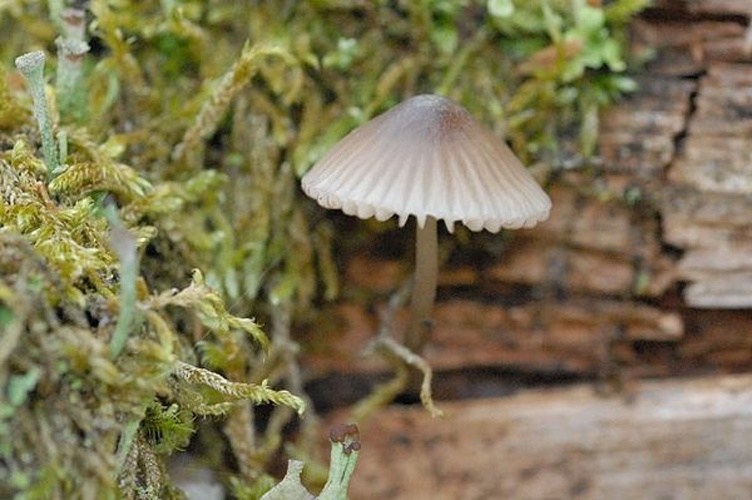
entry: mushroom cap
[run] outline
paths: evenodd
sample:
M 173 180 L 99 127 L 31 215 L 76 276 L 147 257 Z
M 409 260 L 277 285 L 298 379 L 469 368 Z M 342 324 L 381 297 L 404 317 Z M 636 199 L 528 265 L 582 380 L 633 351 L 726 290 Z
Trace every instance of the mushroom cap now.
M 537 222 L 547 219 L 551 208 L 551 200 L 506 144 L 481 125 L 467 110 L 450 99 L 434 95 L 420 95 L 408 99 L 356 129 L 341 140 L 302 177 L 303 191 L 325 208 L 341 209 L 344 213 L 366 219 L 374 216 L 379 220 L 386 220 L 397 213 L 401 227 L 412 214 L 422 228 L 428 216 L 444 221 L 451 232 L 455 222 L 459 221 L 473 231 L 487 230 L 496 233 L 502 228 L 533 227 Z

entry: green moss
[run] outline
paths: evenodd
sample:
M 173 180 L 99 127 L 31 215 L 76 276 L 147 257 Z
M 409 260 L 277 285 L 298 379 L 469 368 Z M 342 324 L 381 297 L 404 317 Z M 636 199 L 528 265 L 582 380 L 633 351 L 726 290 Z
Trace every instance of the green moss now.
M 28 120 L 29 111 L 20 104 L 15 96 L 11 91 L 7 76 L 7 70 L 4 65 L 0 62 L 0 129 L 10 130 L 21 125 Z

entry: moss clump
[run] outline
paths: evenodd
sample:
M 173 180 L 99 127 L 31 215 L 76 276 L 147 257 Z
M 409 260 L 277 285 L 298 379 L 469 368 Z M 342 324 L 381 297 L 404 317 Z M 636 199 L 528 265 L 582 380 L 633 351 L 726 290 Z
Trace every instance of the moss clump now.
M 285 391 L 272 391 L 266 383 L 257 384 L 232 382 L 211 371 L 186 363 L 183 359 L 195 360 L 195 355 L 169 308 L 179 307 L 196 317 L 196 326 L 205 329 L 204 347 L 226 361 L 229 351 L 256 345 L 267 349 L 268 338 L 252 320 L 229 315 L 220 296 L 204 284 L 198 271 L 186 288 L 151 295 L 141 279 L 138 300 L 133 304 L 142 320 L 130 327 L 127 349 L 118 357 L 111 348 L 114 333 L 125 306 L 118 289 L 126 279 L 118 265 L 117 248 L 130 242 L 111 237 L 106 219 L 95 211 L 95 202 L 88 196 L 67 205 L 54 202 L 44 186 L 45 169 L 23 154 L 23 145 L 12 149 L 10 163 L 0 158 L 2 184 L 0 203 L 0 320 L 0 366 L 0 435 L 1 439 L 0 494 L 4 497 L 21 492 L 33 498 L 94 497 L 121 494 L 125 497 L 170 496 L 176 493 L 163 472 L 162 456 L 184 446 L 193 430 L 193 418 L 198 415 L 226 415 L 242 401 L 285 405 L 303 412 L 303 401 Z

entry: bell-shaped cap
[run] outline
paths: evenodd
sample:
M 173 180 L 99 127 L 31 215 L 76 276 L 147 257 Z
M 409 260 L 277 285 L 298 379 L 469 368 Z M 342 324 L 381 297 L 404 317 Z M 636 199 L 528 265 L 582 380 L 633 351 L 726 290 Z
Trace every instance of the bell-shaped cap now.
M 477 121 L 466 109 L 449 99 L 434 95 L 421 95 L 410 98 L 351 132 L 334 146 L 302 179 L 302 188 L 307 195 L 317 200 L 320 205 L 366 219 L 374 216 L 379 220 L 385 220 L 396 214 L 402 226 L 412 214 L 422 228 L 428 215 L 444 221 L 451 232 L 455 222 L 459 221 L 474 231 L 486 230 L 497 232 L 502 228 L 533 227 L 537 222 L 547 219 L 551 208 L 551 201 L 532 176 L 505 144 Z

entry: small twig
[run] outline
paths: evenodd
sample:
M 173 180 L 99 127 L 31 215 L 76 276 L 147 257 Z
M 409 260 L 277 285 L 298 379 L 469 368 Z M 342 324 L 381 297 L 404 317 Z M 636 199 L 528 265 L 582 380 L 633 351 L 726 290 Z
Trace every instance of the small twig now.
M 444 413 L 434 405 L 431 388 L 431 384 L 433 375 L 432 369 L 425 359 L 411 351 L 405 346 L 399 343 L 390 337 L 381 337 L 376 340 L 378 348 L 394 356 L 406 364 L 419 370 L 423 375 L 423 379 L 421 384 L 420 397 L 423 406 L 428 410 L 432 417 L 442 417 Z
M 357 404 L 353 410 L 353 419 L 357 422 L 362 422 L 375 410 L 384 406 L 394 400 L 396 396 L 406 388 L 409 381 L 409 372 L 407 367 L 411 366 L 419 370 L 423 375 L 420 393 L 421 402 L 433 417 L 443 417 L 443 412 L 435 406 L 432 395 L 431 386 L 433 374 L 429 364 L 420 356 L 395 340 L 392 334 L 394 330 L 393 319 L 398 309 L 405 304 L 412 288 L 412 284 L 409 280 L 395 293 L 391 296 L 386 308 L 381 311 L 377 337 L 364 349 L 364 355 L 370 355 L 377 351 L 394 367 L 395 375 L 393 379 L 377 387 L 372 394 Z

